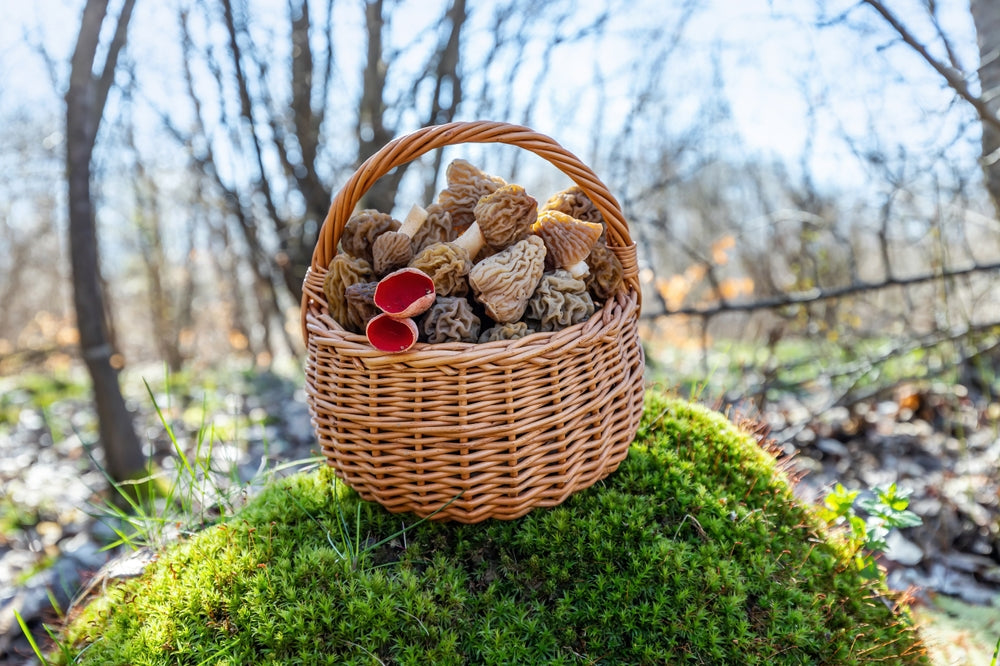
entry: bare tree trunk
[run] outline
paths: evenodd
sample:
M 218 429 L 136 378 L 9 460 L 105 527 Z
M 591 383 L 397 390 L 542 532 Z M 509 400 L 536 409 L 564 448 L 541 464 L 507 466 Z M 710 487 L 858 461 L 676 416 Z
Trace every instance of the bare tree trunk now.
M 383 0 L 368 0 L 365 4 L 365 19 L 367 43 L 367 52 L 363 74 L 363 86 L 359 109 L 357 129 L 358 143 L 358 166 L 393 138 L 395 130 L 385 125 L 385 115 L 386 105 L 384 97 L 388 65 L 383 58 L 383 31 L 385 24 L 383 12 Z M 360 206 L 389 212 L 393 207 L 396 185 L 404 172 L 404 168 L 397 168 L 394 173 L 380 179 L 362 196 Z
M 996 118 L 1000 112 L 1000 4 L 993 0 L 971 0 L 970 7 L 976 31 L 980 57 L 979 76 L 981 87 L 981 96 L 990 114 Z M 993 123 L 982 122 L 982 156 L 981 160 L 986 186 L 996 209 L 1000 215 L 1000 127 Z
M 153 339 L 159 354 L 172 372 L 179 372 L 185 359 L 181 350 L 180 331 L 190 325 L 190 316 L 184 317 L 185 313 L 190 314 L 190 300 L 194 295 L 189 287 L 193 284 L 189 276 L 186 282 L 188 288 L 179 296 L 172 294 L 167 276 L 169 266 L 164 249 L 158 188 L 154 179 L 149 176 L 141 162 L 137 159 L 133 178 L 136 186 L 137 209 L 135 214 L 140 250 L 147 281 L 149 312 L 153 329 Z M 191 271 L 184 271 L 190 276 Z
M 437 60 L 434 94 L 428 125 L 445 124 L 454 120 L 459 106 L 462 100 L 462 81 L 459 69 L 461 38 L 461 30 L 467 18 L 466 0 L 453 0 L 451 7 L 447 11 L 446 16 L 450 24 L 450 28 L 447 38 L 437 53 Z M 434 200 L 435 181 L 431 179 L 425 188 L 424 199 L 428 204 Z M 442 165 L 443 155 L 442 151 L 434 151 L 434 174 L 440 173 Z
M 94 207 L 91 192 L 91 167 L 93 151 L 108 92 L 112 84 L 118 55 L 125 43 L 127 27 L 135 0 L 125 0 L 99 77 L 93 72 L 102 26 L 107 13 L 108 0 L 88 0 L 84 10 L 79 37 L 72 57 L 70 81 L 66 95 L 68 207 L 70 249 L 74 287 L 74 300 L 82 356 L 92 380 L 100 433 L 107 471 L 116 481 L 132 480 L 144 472 L 145 462 L 140 443 L 119 387 L 117 364 L 113 363 L 114 350 L 111 344 L 99 276 L 99 258 Z

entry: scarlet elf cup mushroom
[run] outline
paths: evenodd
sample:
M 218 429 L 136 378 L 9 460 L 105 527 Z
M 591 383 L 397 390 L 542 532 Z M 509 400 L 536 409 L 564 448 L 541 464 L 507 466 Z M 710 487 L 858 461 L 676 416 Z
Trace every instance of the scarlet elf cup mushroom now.
M 406 351 L 416 343 L 419 333 L 416 323 L 412 318 L 395 318 L 386 313 L 382 313 L 369 320 L 366 329 L 366 336 L 372 346 L 381 351 L 395 353 Z
M 418 269 L 408 267 L 394 271 L 379 281 L 375 288 L 373 300 L 382 313 L 369 320 L 365 330 L 369 342 L 378 350 L 395 353 L 408 350 L 416 343 L 420 331 L 412 318 L 426 311 L 434 302 L 436 295 L 433 279 Z

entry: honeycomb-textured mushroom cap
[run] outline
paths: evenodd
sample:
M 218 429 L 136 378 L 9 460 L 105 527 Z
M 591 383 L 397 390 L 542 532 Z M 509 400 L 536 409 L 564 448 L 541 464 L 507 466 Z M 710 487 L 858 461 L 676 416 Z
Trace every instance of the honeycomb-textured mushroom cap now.
M 530 328 L 524 321 L 512 322 L 514 323 L 497 324 L 482 332 L 479 337 L 479 342 L 482 343 L 503 340 L 513 340 L 522 338 L 534 333 L 534 329 Z
M 616 255 L 604 242 L 598 241 L 592 249 L 586 260 L 589 271 L 585 281 L 589 292 L 594 298 L 600 301 L 605 301 L 613 296 L 620 288 L 624 280 L 624 272 L 622 264 Z
M 412 258 L 413 252 L 412 237 L 421 229 L 428 217 L 428 212 L 418 205 L 413 205 L 397 231 L 388 230 L 376 237 L 372 245 L 373 265 L 376 275 L 383 276 L 406 266 Z
M 421 327 L 428 343 L 457 342 L 476 342 L 480 332 L 481 322 L 474 312 L 470 303 L 466 299 L 457 297 L 440 297 L 425 314 Z
M 467 251 L 461 247 L 450 242 L 430 244 L 411 260 L 409 265 L 426 273 L 433 281 L 436 292 L 439 296 L 465 296 L 468 292 L 468 283 L 467 276 L 472 267 L 472 262 Z
M 453 228 L 458 232 L 464 231 L 475 219 L 474 210 L 480 198 L 491 193 L 507 183 L 501 178 L 487 174 L 466 160 L 458 159 L 451 162 L 446 171 L 447 187 L 438 194 L 438 203 L 451 214 Z
M 527 303 L 543 273 L 546 249 L 541 237 L 531 235 L 506 249 L 483 260 L 473 266 L 468 278 L 478 301 L 484 305 L 487 315 L 498 323 L 508 323 L 516 321 L 522 317 Z
M 510 184 L 499 188 L 495 191 L 482 197 L 474 207 L 475 221 L 479 226 L 487 245 L 494 250 L 501 250 L 525 238 L 531 231 L 532 224 L 537 220 L 537 201 L 526 192 L 520 185 Z
M 377 281 L 355 283 L 346 287 L 345 292 L 347 314 L 346 312 L 347 327 L 354 332 L 363 333 L 369 321 L 380 313 L 380 309 L 374 304 L 374 295 Z
M 344 228 L 340 241 L 343 252 L 363 259 L 374 266 L 373 247 L 376 238 L 387 231 L 395 231 L 399 229 L 401 223 L 387 214 L 371 209 L 366 209 L 355 214 L 349 219 Z
M 327 299 L 328 309 L 332 317 L 340 324 L 346 328 L 350 328 L 346 296 L 346 288 L 353 284 L 372 281 L 375 276 L 370 263 L 362 258 L 342 253 L 335 256 L 331 262 L 324 280 L 324 293 Z
M 372 250 L 373 256 L 373 265 L 376 275 L 383 276 L 408 264 L 413 256 L 411 238 L 401 233 L 389 231 L 380 235 L 375 239 Z
M 528 301 L 526 319 L 538 322 L 538 331 L 556 331 L 587 320 L 595 313 L 595 306 L 583 280 L 574 277 L 567 271 L 560 269 L 542 276 L 534 293 Z
M 413 251 L 415 255 L 431 244 L 453 240 L 458 234 L 453 231 L 451 215 L 441 204 L 433 203 L 426 208 L 427 216 L 424 222 L 412 236 Z
M 531 229 L 544 240 L 550 262 L 557 268 L 566 269 L 578 277 L 586 273 L 587 267 L 583 263 L 603 231 L 603 227 L 599 224 L 581 221 L 561 212 L 549 210 L 539 214 Z
M 576 219 L 588 222 L 604 224 L 603 216 L 587 195 L 575 184 L 550 197 L 542 206 L 540 211 L 557 211 L 565 213 Z

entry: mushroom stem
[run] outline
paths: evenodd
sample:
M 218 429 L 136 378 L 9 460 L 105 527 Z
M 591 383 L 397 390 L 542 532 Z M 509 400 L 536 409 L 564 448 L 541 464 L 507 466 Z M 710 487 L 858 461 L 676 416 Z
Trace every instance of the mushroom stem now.
M 571 276 L 578 279 L 582 279 L 589 275 L 590 270 L 587 262 L 584 260 L 570 266 L 565 269 L 569 272 Z
M 412 238 L 421 227 L 428 217 L 428 211 L 418 205 L 414 204 L 403 221 L 398 232 Z
M 485 239 L 480 228 L 478 223 L 473 222 L 468 229 L 452 242 L 466 251 L 470 259 L 474 259 L 485 244 Z

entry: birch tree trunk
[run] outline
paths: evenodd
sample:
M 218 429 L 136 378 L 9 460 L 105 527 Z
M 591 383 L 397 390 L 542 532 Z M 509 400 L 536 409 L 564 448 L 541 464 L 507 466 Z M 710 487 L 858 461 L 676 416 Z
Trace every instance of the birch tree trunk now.
M 67 169 L 69 237 L 74 293 L 74 302 L 82 356 L 92 381 L 101 442 L 105 457 L 106 472 L 116 481 L 135 479 L 144 472 L 145 462 L 140 443 L 120 389 L 117 364 L 113 363 L 115 353 L 109 337 L 109 329 L 101 286 L 95 215 L 91 190 L 91 167 L 94 148 L 108 92 L 112 84 L 118 55 L 124 45 L 134 0 L 125 0 L 99 74 L 94 71 L 101 30 L 107 14 L 108 0 L 87 0 L 77 43 L 72 57 L 69 87 L 65 95 L 67 131 L 66 164 Z

